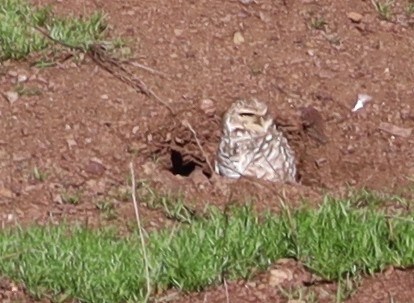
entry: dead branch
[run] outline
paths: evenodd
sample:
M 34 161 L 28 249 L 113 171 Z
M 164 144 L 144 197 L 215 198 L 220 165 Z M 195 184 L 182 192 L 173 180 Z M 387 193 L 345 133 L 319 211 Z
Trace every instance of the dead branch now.
M 187 127 L 192 133 L 198 146 L 200 150 L 200 151 L 205 159 L 208 166 L 211 171 L 212 175 L 214 172 L 214 170 L 207 156 L 207 155 L 201 145 L 198 139 L 197 134 L 188 121 L 183 121 L 183 125 Z
M 81 47 L 68 44 L 54 38 L 45 30 L 36 26 L 34 28 L 50 40 L 67 48 L 84 53 L 89 57 L 100 67 L 121 81 L 132 87 L 137 91 L 149 97 L 152 97 L 168 109 L 172 115 L 175 115 L 174 110 L 151 89 L 147 86 L 143 80 L 134 75 L 124 68 L 118 60 L 109 56 L 106 51 L 105 47 L 99 44 L 92 44 L 87 50 Z M 148 71 L 149 68 L 145 67 L 144 69 L 142 65 L 135 65 Z

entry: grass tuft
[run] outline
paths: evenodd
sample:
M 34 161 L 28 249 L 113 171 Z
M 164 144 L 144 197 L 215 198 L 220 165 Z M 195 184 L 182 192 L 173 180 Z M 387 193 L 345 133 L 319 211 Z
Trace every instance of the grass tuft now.
M 323 17 L 315 17 L 317 18 L 312 18 L 312 20 L 310 22 L 310 27 L 313 29 L 317 30 L 321 30 L 325 29 L 326 25 L 328 24 Z
M 11 59 L 22 59 L 31 53 L 45 49 L 50 43 L 44 36 L 35 29 L 35 27 L 43 27 L 47 29 L 52 37 L 67 44 L 87 49 L 89 45 L 103 38 L 104 32 L 106 25 L 103 14 L 98 12 L 86 18 L 77 18 L 73 17 L 67 18 L 59 17 L 54 15 L 50 7 L 44 7 L 38 8 L 31 6 L 24 0 L 2 0 L 0 3 L 0 61 Z
M 405 10 L 406 11 L 406 15 L 409 17 L 411 17 L 414 13 L 414 2 L 413 0 L 409 0 Z
M 371 2 L 382 20 L 386 20 L 387 21 L 391 20 L 392 14 L 392 7 L 394 3 L 394 0 L 388 0 L 384 2 L 383 2 L 376 0 L 371 0 Z
M 370 208 L 354 209 L 351 203 L 327 198 L 320 209 L 304 209 L 291 210 L 286 207 L 280 215 L 268 214 L 259 216 L 248 206 L 233 208 L 228 215 L 212 207 L 208 216 L 195 218 L 188 224 L 184 224 L 174 229 L 161 230 L 145 235 L 148 262 L 144 262 L 142 247 L 138 232 L 121 238 L 112 230 L 90 230 L 77 226 L 54 226 L 0 231 L 0 255 L 4 256 L 0 263 L 0 273 L 26 285 L 31 294 L 40 297 L 46 293 L 56 299 L 71 298 L 84 302 L 129 302 L 142 300 L 146 295 L 146 280 L 145 267 L 148 266 L 152 289 L 160 290 L 175 287 L 189 291 L 200 290 L 209 285 L 221 283 L 223 279 L 247 279 L 258 270 L 263 270 L 280 258 L 296 258 L 323 279 L 339 281 L 363 274 L 379 271 L 389 265 L 405 267 L 414 264 L 414 217 L 391 218 Z

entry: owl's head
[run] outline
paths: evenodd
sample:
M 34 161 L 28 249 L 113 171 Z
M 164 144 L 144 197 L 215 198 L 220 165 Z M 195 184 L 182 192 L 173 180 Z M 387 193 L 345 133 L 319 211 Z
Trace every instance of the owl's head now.
M 255 99 L 250 100 L 239 100 L 233 103 L 224 115 L 223 122 L 224 131 L 230 132 L 231 133 L 241 131 L 247 131 L 256 133 L 261 134 L 265 134 L 268 130 L 274 123 L 272 117 L 268 113 L 268 107 L 263 103 Z

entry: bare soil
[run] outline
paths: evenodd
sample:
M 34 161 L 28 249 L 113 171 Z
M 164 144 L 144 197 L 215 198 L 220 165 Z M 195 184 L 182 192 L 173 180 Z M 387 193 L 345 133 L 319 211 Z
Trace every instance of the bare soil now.
M 394 2 L 390 21 L 382 20 L 370 1 L 301 0 L 283 1 L 260 0 L 252 1 L 199 0 L 195 1 L 83 0 L 64 1 L 32 0 L 35 5 L 50 4 L 58 14 L 86 15 L 98 9 L 107 13 L 110 37 L 124 37 L 134 56 L 129 61 L 143 64 L 167 75 L 161 76 L 129 64 L 125 65 L 175 111 L 175 116 L 159 101 L 138 92 L 92 62 L 88 57 L 60 62 L 57 66 L 42 69 L 33 67 L 34 57 L 22 62 L 4 62 L 0 67 L 0 88 L 3 93 L 20 86 L 24 88 L 18 100 L 11 105 L 5 98 L 0 100 L 0 221 L 2 226 L 77 220 L 94 226 L 114 224 L 126 229 L 134 221 L 133 210 L 128 193 L 129 163 L 133 161 L 137 178 L 160 192 L 184 194 L 193 208 L 203 208 L 205 203 L 224 206 L 231 201 L 242 201 L 244 197 L 253 197 L 258 208 L 278 209 L 281 200 L 298 206 L 303 198 L 317 204 L 324 193 L 342 195 L 352 188 L 366 188 L 402 194 L 414 173 L 414 138 L 411 131 L 414 126 L 414 38 L 414 19 L 404 12 L 409 1 L 398 0 Z M 300 176 L 297 185 L 268 184 L 253 180 L 228 181 L 211 173 L 211 168 L 220 133 L 220 116 L 236 98 L 252 98 L 253 96 L 267 103 L 280 127 L 286 134 L 296 153 Z M 404 302 L 413 296 L 413 271 L 395 271 L 362 280 L 349 302 Z M 283 302 L 289 300 L 277 288 L 265 282 L 228 282 L 230 302 Z M 196 294 L 178 295 L 177 302 L 224 302 L 224 285 Z M 157 229 L 170 221 L 158 210 L 142 207 L 145 227 Z M 317 286 L 318 299 L 331 301 L 336 295 L 336 285 Z M 358 94 L 368 94 L 373 98 L 360 110 L 353 112 Z M 9 289 L 2 283 L 0 294 L 7 297 Z M 17 84 L 22 75 L 29 79 Z M 296 276 L 297 285 L 305 285 Z M 31 298 L 23 296 L 23 301 L 30 302 Z M 35 176 L 35 167 L 42 173 Z

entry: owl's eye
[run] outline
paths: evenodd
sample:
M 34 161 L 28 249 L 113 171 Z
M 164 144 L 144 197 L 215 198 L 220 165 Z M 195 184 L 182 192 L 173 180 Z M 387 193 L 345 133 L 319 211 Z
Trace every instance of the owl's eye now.
M 256 115 L 252 113 L 241 113 L 240 116 L 245 117 L 253 117 Z

